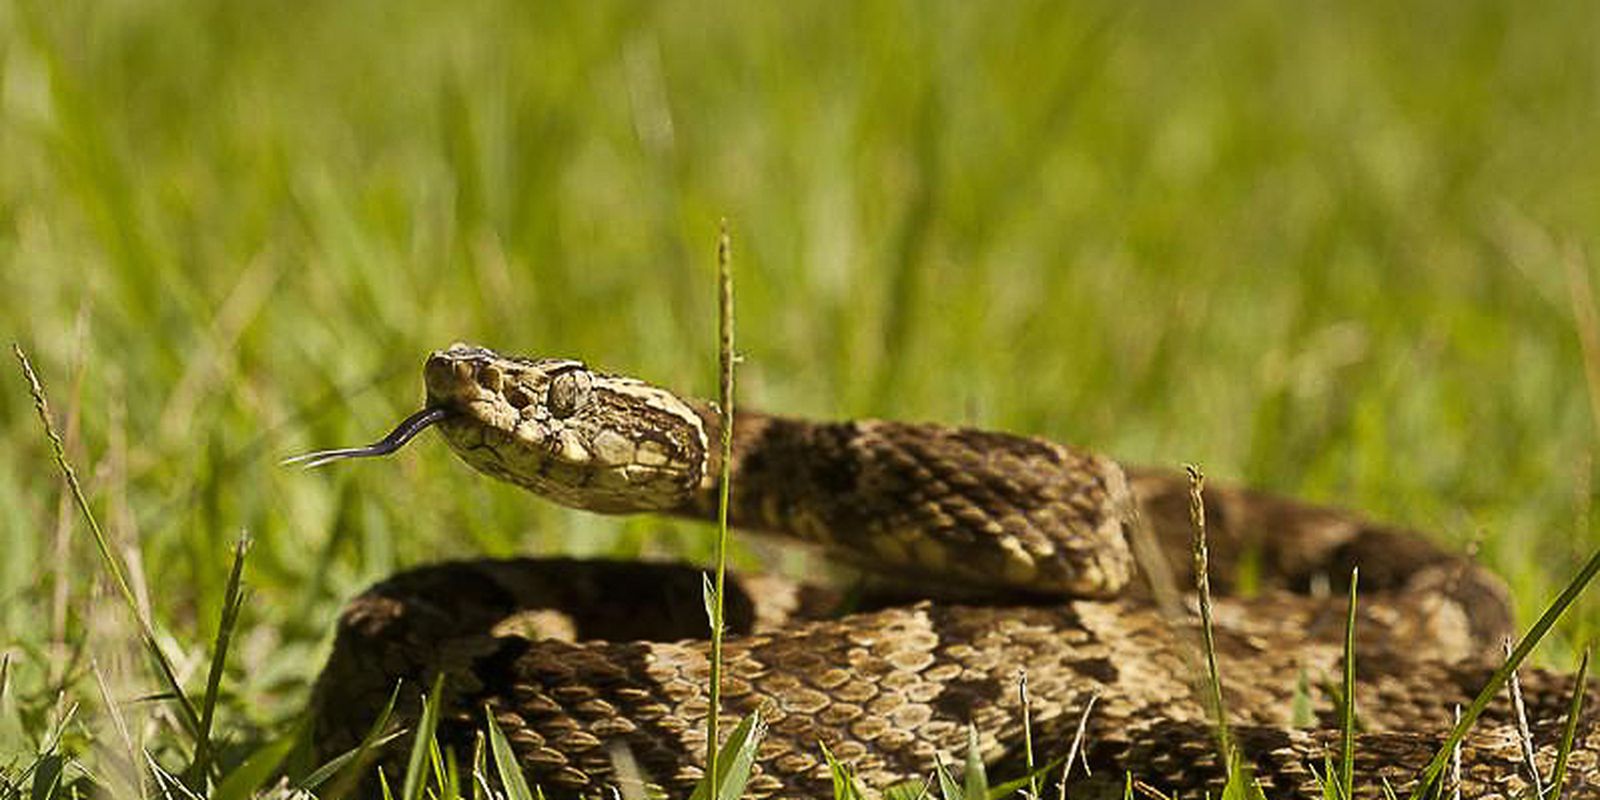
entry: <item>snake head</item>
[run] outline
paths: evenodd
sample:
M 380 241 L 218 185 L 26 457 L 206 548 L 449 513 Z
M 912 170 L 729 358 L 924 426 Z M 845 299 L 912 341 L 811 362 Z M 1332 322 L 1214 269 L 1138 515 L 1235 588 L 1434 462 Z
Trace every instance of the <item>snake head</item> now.
M 707 477 L 709 453 L 706 421 L 696 408 L 669 391 L 635 379 L 592 371 L 579 360 L 509 357 L 481 347 L 457 343 L 428 357 L 424 370 L 428 407 L 448 412 L 436 425 L 453 451 L 471 466 L 498 479 L 520 485 L 563 505 L 608 513 L 668 510 L 684 505 Z

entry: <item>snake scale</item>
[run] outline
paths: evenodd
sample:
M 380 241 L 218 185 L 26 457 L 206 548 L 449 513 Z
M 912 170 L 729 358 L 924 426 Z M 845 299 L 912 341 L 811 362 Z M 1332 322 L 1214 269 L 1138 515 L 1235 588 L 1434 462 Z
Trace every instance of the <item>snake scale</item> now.
M 1064 753 L 1082 716 L 1087 720 L 1082 769 L 1073 775 L 1073 797 L 1120 790 L 1124 770 L 1172 795 L 1217 789 L 1224 774 L 1200 692 L 1194 603 L 1158 603 L 1155 561 L 1189 564 L 1191 527 L 1188 480 L 1042 440 L 945 426 L 878 421 L 818 422 L 741 411 L 734 420 L 730 516 L 735 527 L 811 542 L 831 557 L 888 577 L 848 591 L 763 575 L 737 576 L 730 585 L 722 712 L 728 724 L 759 708 L 768 724 L 748 794 L 775 798 L 830 797 L 832 782 L 820 745 L 850 764 L 868 787 L 926 779 L 936 760 L 961 764 L 972 728 L 981 754 L 1000 774 L 1021 769 L 1024 726 L 1019 676 L 1026 675 L 1032 740 L 1039 761 Z M 329 757 L 357 745 L 399 681 L 414 688 L 445 674 L 439 741 L 469 756 L 488 709 L 506 734 L 529 779 L 554 798 L 649 786 L 683 797 L 702 773 L 709 673 L 700 571 L 682 565 L 522 558 L 440 564 L 392 576 L 350 602 L 341 618 L 334 649 L 313 693 L 314 742 Z M 1361 568 L 1357 634 L 1358 774 L 1362 796 L 1376 796 L 1381 778 L 1404 791 L 1438 746 L 1457 706 L 1466 706 L 1492 673 L 1512 619 L 1503 584 L 1468 559 L 1437 548 L 1415 533 L 1261 493 L 1226 488 L 1205 490 L 1218 660 L 1234 739 L 1270 797 L 1321 797 L 1313 776 L 1338 745 L 1336 690 L 1341 669 L 1346 599 L 1337 589 L 1353 565 Z M 562 504 L 607 513 L 653 512 L 715 518 L 722 416 L 712 405 L 569 360 L 515 358 L 459 344 L 430 356 L 424 370 L 427 405 L 378 445 L 310 454 L 309 463 L 389 453 L 431 426 L 469 466 Z M 1460 777 L 1466 796 L 1509 796 L 1529 786 L 1508 700 L 1497 700 L 1466 740 Z M 1539 769 L 1549 775 L 1573 686 L 1571 677 L 1526 668 L 1521 676 Z M 1600 792 L 1600 718 L 1588 704 L 1567 778 L 1574 797 Z M 401 722 L 414 721 L 419 705 L 414 689 L 396 707 Z

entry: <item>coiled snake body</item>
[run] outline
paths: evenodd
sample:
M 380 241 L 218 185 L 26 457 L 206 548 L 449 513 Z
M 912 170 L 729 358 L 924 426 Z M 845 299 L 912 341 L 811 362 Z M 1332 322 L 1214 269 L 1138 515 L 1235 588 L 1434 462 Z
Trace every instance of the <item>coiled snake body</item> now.
M 1149 532 L 1139 567 L 1162 556 L 1188 563 L 1188 483 L 1163 471 L 1124 469 L 1110 459 L 1042 440 L 948 427 L 876 421 L 823 423 L 741 412 L 735 419 L 730 513 L 736 526 L 800 539 L 895 580 L 853 594 L 853 612 L 839 617 L 840 593 L 767 576 L 738 577 L 730 595 L 722 712 L 730 722 L 760 708 L 769 726 L 748 791 L 759 797 L 821 797 L 832 791 L 822 743 L 872 787 L 925 778 L 936 759 L 960 764 L 972 729 L 983 757 L 1002 771 L 1020 765 L 1023 725 L 1018 676 L 1026 674 L 1032 735 L 1039 763 L 1063 753 L 1090 698 L 1084 755 L 1094 774 L 1073 781 L 1120 786 L 1124 769 L 1169 793 L 1219 785 L 1223 775 L 1197 684 L 1192 615 L 1157 603 L 1136 575 L 1129 535 Z M 356 745 L 400 678 L 415 686 L 444 671 L 443 744 L 470 747 L 488 709 L 504 729 L 529 778 L 552 796 L 587 795 L 642 780 L 679 796 L 702 774 L 709 674 L 699 571 L 681 566 L 526 559 L 445 564 L 396 575 L 350 602 L 313 700 L 317 747 L 329 756 Z M 1512 620 L 1502 584 L 1468 560 L 1434 548 L 1419 536 L 1342 513 L 1236 489 L 1206 492 L 1220 667 L 1235 739 L 1271 797 L 1321 796 L 1313 781 L 1337 736 L 1332 686 L 1341 668 L 1345 599 L 1307 593 L 1309 587 L 1362 566 L 1357 648 L 1358 774 L 1374 797 L 1381 776 L 1403 789 L 1428 760 L 1452 719 L 1486 681 Z M 598 373 L 573 360 L 513 358 L 459 344 L 431 355 L 424 370 L 428 405 L 378 446 L 312 454 L 314 462 L 391 452 L 429 425 L 472 467 L 567 505 L 608 513 L 651 511 L 703 517 L 715 515 L 721 417 L 713 408 L 634 379 Z M 1463 749 L 1463 784 L 1470 797 L 1520 791 L 1528 782 L 1506 703 L 1495 704 Z M 1549 773 L 1572 683 L 1558 674 L 1522 671 L 1540 770 Z M 1592 711 L 1581 722 L 1567 785 L 1600 787 L 1600 727 Z M 1258 586 L 1248 597 L 1225 594 L 1239 583 Z M 398 713 L 416 714 L 413 695 Z

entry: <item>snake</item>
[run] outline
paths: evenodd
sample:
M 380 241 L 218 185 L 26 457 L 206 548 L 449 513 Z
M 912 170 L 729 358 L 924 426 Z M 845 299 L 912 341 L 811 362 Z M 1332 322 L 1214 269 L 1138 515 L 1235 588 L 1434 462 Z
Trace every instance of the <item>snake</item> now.
M 856 579 L 736 572 L 728 582 L 719 707 L 713 712 L 702 570 L 687 564 L 551 558 L 483 559 L 420 566 L 383 580 L 347 603 L 311 700 L 312 742 L 326 758 L 358 748 L 387 706 L 394 724 L 414 728 L 430 681 L 439 678 L 436 737 L 463 762 L 481 756 L 489 720 L 502 732 L 527 780 L 550 797 L 687 796 L 705 774 L 707 716 L 716 712 L 725 732 L 753 713 L 763 722 L 746 795 L 761 798 L 833 797 L 836 761 L 864 787 L 925 786 L 936 768 L 979 757 L 996 776 L 1049 764 L 1071 797 L 1116 795 L 1134 778 L 1155 797 L 1220 790 L 1233 753 L 1270 797 L 1318 797 L 1341 741 L 1346 632 L 1354 643 L 1354 773 L 1360 798 L 1414 786 L 1453 723 L 1500 665 L 1514 619 L 1506 585 L 1469 556 L 1438 547 L 1424 534 L 1337 509 L 1237 487 L 1204 487 L 1194 474 L 1131 465 L 1046 439 L 938 424 L 877 420 L 818 421 L 738 409 L 722 449 L 725 416 L 716 404 L 567 358 L 521 358 L 459 343 L 426 358 L 424 407 L 374 445 L 315 452 L 290 460 L 311 466 L 393 453 L 430 428 L 472 469 L 568 507 L 606 514 L 655 513 L 715 521 L 726 470 L 729 524 L 742 531 L 799 543 Z M 1521 669 L 1519 703 L 1498 695 L 1469 732 L 1440 782 L 1475 796 L 1517 796 L 1550 779 L 1579 679 L 1549 670 Z M 1590 702 L 1572 723 L 1575 740 L 1565 771 L 1570 797 L 1600 791 L 1600 719 Z M 1228 751 L 1219 747 L 1218 711 L 1207 698 L 1198 598 L 1173 586 L 1203 574 Z M 404 740 L 386 748 L 386 770 L 403 769 Z M 1196 566 L 1195 528 L 1204 528 L 1205 564 Z

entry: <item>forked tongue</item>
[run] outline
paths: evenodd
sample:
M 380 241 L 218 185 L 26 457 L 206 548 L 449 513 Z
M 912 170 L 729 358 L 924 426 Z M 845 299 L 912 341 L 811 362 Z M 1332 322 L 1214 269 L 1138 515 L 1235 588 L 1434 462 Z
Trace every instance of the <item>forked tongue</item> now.
M 380 440 L 367 446 L 324 450 L 307 453 L 282 460 L 281 465 L 299 464 L 306 470 L 344 459 L 387 456 L 398 450 L 424 430 L 450 416 L 449 410 L 441 407 L 431 407 L 422 409 L 403 420 L 394 430 Z

